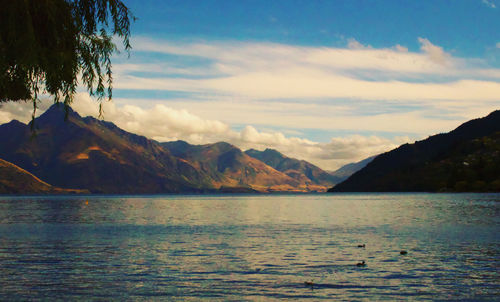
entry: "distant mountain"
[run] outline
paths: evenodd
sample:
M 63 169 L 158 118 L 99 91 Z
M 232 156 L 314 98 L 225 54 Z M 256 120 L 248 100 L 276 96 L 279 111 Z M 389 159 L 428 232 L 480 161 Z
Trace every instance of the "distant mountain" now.
M 352 163 L 347 164 L 336 170 L 332 172 L 330 172 L 330 174 L 336 177 L 340 180 L 338 183 L 342 181 L 343 181 L 356 172 L 362 169 L 363 168 L 376 157 L 374 156 L 367 158 L 358 162 Z
M 261 151 L 252 149 L 245 151 L 246 154 L 261 161 L 279 171 L 298 181 L 302 186 L 312 188 L 316 187 L 317 190 L 322 191 L 321 187 L 328 187 L 341 181 L 341 179 L 333 175 L 306 161 L 290 158 L 273 149 L 268 149 Z
M 34 139 L 29 125 L 14 121 L 0 126 L 0 157 L 17 165 L 55 186 L 72 188 L 87 189 L 94 193 L 156 193 L 200 191 L 205 188 L 210 188 L 202 173 L 188 163 L 175 157 L 153 140 L 123 131 L 111 123 L 97 120 L 91 117 L 83 118 L 70 109 L 66 121 L 64 119 L 65 113 L 62 106 L 53 105 L 35 121 L 36 135 Z
M 90 193 L 85 190 L 77 190 L 65 189 L 54 187 L 38 178 L 27 171 L 9 162 L 0 159 L 0 194 L 73 194 Z
M 469 191 L 491 191 L 500 192 L 500 111 L 496 110 L 484 118 L 472 120 L 463 124 L 449 133 L 435 135 L 413 144 L 405 144 L 396 149 L 378 156 L 364 168 L 354 174 L 345 181 L 330 189 L 331 192 L 360 192 L 409 191 L 427 191 L 431 192 L 446 191 L 458 192 Z
M 180 157 L 210 176 L 215 187 L 221 187 L 225 190 L 232 188 L 231 190 L 243 190 L 245 189 L 266 192 L 282 191 L 293 192 L 326 191 L 326 187 L 310 186 L 291 176 L 281 172 L 273 167 L 249 155 L 233 145 L 223 142 L 213 144 L 201 145 L 191 145 L 183 141 L 160 143 L 174 155 Z

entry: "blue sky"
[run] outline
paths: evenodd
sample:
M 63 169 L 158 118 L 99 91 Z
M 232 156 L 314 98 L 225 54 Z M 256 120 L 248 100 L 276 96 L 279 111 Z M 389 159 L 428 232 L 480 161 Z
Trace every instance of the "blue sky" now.
M 297 45 L 318 46 L 344 46 L 347 38 L 354 38 L 363 43 L 379 48 L 400 44 L 405 45 L 410 50 L 419 50 L 416 37 L 425 37 L 432 41 L 439 41 L 442 48 L 455 50 L 457 56 L 485 56 L 488 47 L 494 47 L 499 38 L 500 14 L 494 0 L 488 1 L 475 0 L 459 1 L 417 1 L 413 0 L 381 1 L 318 1 L 306 0 L 302 1 L 286 0 L 260 1 L 162 1 L 146 0 L 144 1 L 125 1 L 139 19 L 134 26 L 134 34 L 169 39 L 215 39 L 249 41 L 266 41 Z
M 243 148 L 274 148 L 288 155 L 308 160 L 326 169 L 334 169 L 340 166 L 437 133 L 449 131 L 465 121 L 485 115 L 500 107 L 500 0 L 424 1 L 349 1 L 247 0 L 180 1 L 123 0 L 138 19 L 132 26 L 132 50 L 129 57 L 123 53 L 114 57 L 113 66 L 115 84 L 113 102 L 105 104 L 105 118 L 125 129 L 162 141 L 182 139 L 192 143 L 209 143 L 224 140 Z M 97 115 L 97 104 L 84 92 L 80 92 L 73 107 L 83 115 Z M 30 111 L 12 105 L 0 108 L 0 123 L 13 118 L 28 120 Z

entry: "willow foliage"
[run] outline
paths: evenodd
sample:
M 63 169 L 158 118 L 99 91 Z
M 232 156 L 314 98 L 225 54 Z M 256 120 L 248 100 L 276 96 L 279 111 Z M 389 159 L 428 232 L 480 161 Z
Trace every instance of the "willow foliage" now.
M 112 40 L 115 35 L 122 39 L 125 49 L 129 52 L 130 23 L 134 18 L 128 8 L 120 0 L 0 0 L 0 102 L 28 100 L 32 100 L 35 112 L 39 95 L 43 93 L 53 95 L 55 103 L 62 101 L 67 107 L 71 102 L 79 81 L 88 89 L 89 93 L 100 100 L 112 97 L 112 74 L 111 55 L 118 49 Z

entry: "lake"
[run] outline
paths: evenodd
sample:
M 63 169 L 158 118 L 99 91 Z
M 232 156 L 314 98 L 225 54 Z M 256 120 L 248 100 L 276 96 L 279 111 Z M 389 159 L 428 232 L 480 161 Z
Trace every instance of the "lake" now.
M 261 301 L 286 299 L 309 300 L 494 300 L 500 298 L 500 194 L 313 194 L 305 195 L 115 196 L 58 196 L 0 197 L 0 300 L 187 300 Z M 363 259 L 367 266 L 356 266 Z

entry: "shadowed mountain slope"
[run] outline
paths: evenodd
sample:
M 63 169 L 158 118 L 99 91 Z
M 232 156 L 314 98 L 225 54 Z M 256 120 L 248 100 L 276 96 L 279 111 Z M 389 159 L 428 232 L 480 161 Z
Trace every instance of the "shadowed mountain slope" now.
M 38 178 L 27 171 L 11 163 L 0 159 L 0 194 L 73 194 L 90 193 L 85 190 L 77 190 L 65 189 L 54 187 Z
M 396 149 L 378 156 L 364 168 L 354 174 L 348 179 L 329 190 L 333 192 L 354 192 L 411 191 L 428 191 L 432 192 L 443 191 L 500 191 L 500 111 L 496 110 L 486 117 L 468 121 L 449 133 L 435 135 L 413 144 L 405 144 Z

